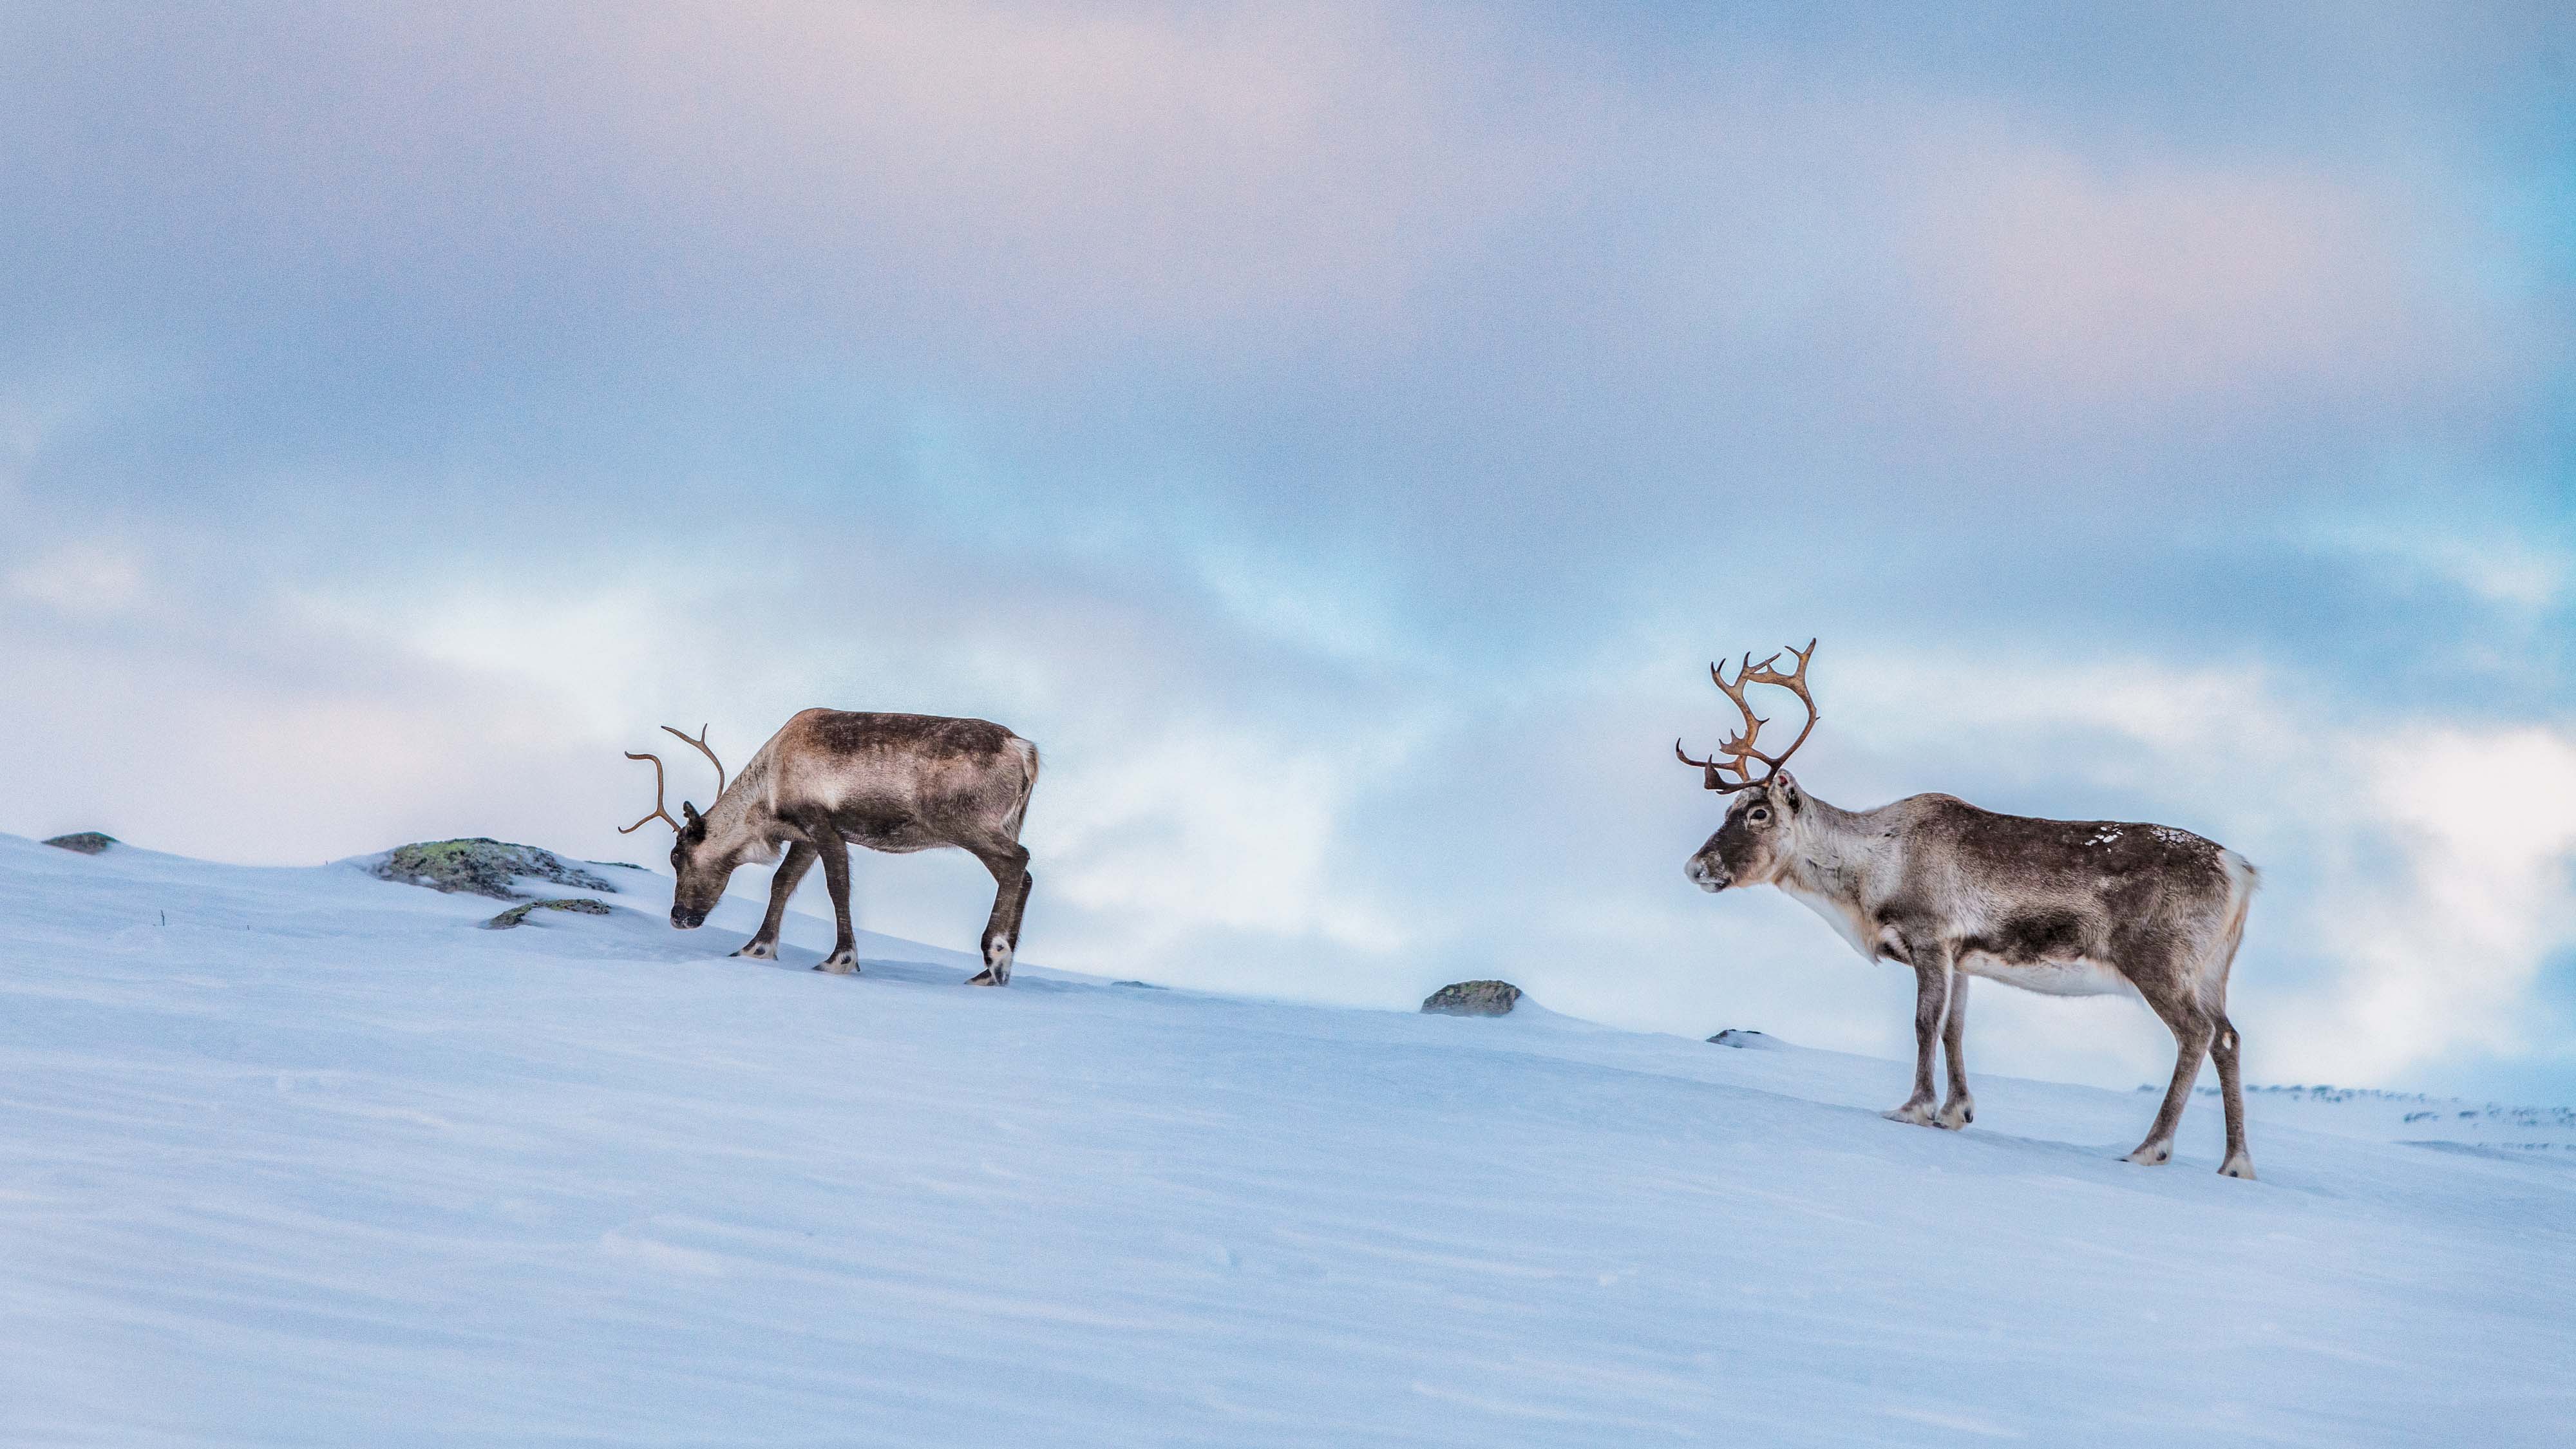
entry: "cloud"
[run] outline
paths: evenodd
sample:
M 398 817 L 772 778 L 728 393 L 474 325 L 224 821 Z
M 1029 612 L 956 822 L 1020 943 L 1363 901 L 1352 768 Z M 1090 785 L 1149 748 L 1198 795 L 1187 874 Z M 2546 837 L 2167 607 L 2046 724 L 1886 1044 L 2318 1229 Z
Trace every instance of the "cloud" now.
M 2565 805 L 2576 798 L 2576 735 L 2539 729 L 2490 731 L 2431 728 L 2419 738 L 2375 741 L 2355 751 L 2380 846 L 2316 921 L 2335 957 L 2352 965 L 2333 985 L 2331 999 L 2309 1004 L 2307 1030 L 2335 1047 L 2346 1078 L 2360 1079 L 2465 1049 L 2507 1056 L 2549 1043 L 2559 1025 L 2536 1022 L 2526 1006 L 2543 965 L 2576 947 L 2576 824 Z
M 142 562 L 127 550 L 105 543 L 75 543 L 58 546 L 36 559 L 8 571 L 6 581 L 11 593 L 67 615 L 90 618 L 114 615 L 128 611 L 143 601 L 146 589 Z
M 49 203 L 0 239 L 0 728 L 46 745 L 4 806 L 8 829 L 115 828 L 144 843 L 244 860 L 308 860 L 436 833 L 504 833 L 644 860 L 625 747 L 703 719 L 736 757 L 805 704 L 995 717 L 1046 748 L 1029 957 L 1182 982 L 1399 1006 L 1460 975 L 1511 974 L 1552 1006 L 1665 1030 L 1757 1025 L 1820 1044 L 1903 1051 L 1902 981 L 1859 965 L 1793 904 L 1700 897 L 1677 874 L 1709 815 L 1667 743 L 1710 720 L 1709 654 L 1824 635 L 1813 784 L 1854 804 L 1939 787 L 2006 810 L 2164 819 L 2228 839 L 2272 871 L 2241 989 L 2262 1070 L 2393 1073 L 2520 1050 L 2496 1023 L 2549 992 L 2556 837 L 2520 817 L 2456 840 L 2380 791 L 2379 741 L 2414 736 L 2548 780 L 2566 723 L 2567 502 L 2556 482 L 2574 337 L 2541 28 L 2552 11 L 2083 15 L 1996 46 L 1989 22 L 1863 6 L 1790 26 L 1755 11 L 1285 7 L 1239 12 L 984 4 L 563 11 L 7 10 L 0 184 Z M 1985 992 L 1979 1021 L 1998 1068 L 2158 1075 L 2151 1020 Z M 896 934 L 969 941 L 991 889 L 971 860 L 870 860 L 861 912 Z M 2442 872 L 2474 855 L 2484 895 Z
M 1913 169 L 1923 186 L 1923 285 L 1945 311 L 1946 362 L 2016 393 L 2040 386 L 2087 403 L 2162 409 L 2255 387 L 2425 385 L 2428 368 L 2474 369 L 2477 335 L 2439 305 L 2409 262 L 2422 221 L 2401 191 L 2311 171 L 2153 162 L 2117 173 L 2076 154 L 1992 133 L 1948 138 Z
M 2576 577 L 2576 549 L 2542 536 L 2539 528 L 2472 527 L 2465 531 L 2455 524 L 2418 518 L 2394 520 L 2358 516 L 2319 520 L 2310 530 L 2311 546 L 2328 555 L 2348 557 L 2467 594 L 2482 602 L 2526 616 L 2544 613 L 2566 598 L 2571 577 Z
M 1054 855 L 1068 862 L 1054 882 L 1073 904 L 1104 918 L 1125 917 L 1138 924 L 1096 955 L 1102 970 L 1119 960 L 1168 955 L 1174 945 L 1204 931 L 1259 932 L 1328 949 L 1386 956 L 1410 944 L 1405 922 L 1354 881 L 1346 867 L 1352 796 L 1368 788 L 1370 771 L 1347 756 L 1320 756 L 1308 745 L 1186 721 L 1124 740 L 1117 763 L 1075 771 L 1048 804 L 1066 822 L 1043 832 Z

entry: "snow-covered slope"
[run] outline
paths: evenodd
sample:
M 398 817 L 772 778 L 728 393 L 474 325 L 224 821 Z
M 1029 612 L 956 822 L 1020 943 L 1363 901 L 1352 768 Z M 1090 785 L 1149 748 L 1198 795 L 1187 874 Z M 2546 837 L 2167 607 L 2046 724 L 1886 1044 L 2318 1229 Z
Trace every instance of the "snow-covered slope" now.
M 963 988 L 970 957 L 875 937 L 860 978 L 812 974 L 829 927 L 798 919 L 778 966 L 729 960 L 756 908 L 734 900 L 704 932 L 670 931 L 662 879 L 637 875 L 609 918 L 540 914 L 514 932 L 473 929 L 498 903 L 378 882 L 349 867 L 249 870 L 120 849 L 89 859 L 0 836 L 0 1441 L 55 1444 L 1785 1444 L 2566 1443 L 2576 1408 L 2576 1136 L 2562 1119 L 2494 1128 L 2481 1107 L 2276 1091 L 2249 1100 L 2258 1184 L 2217 1178 L 2215 1102 L 2196 1103 L 2176 1166 L 2147 1170 L 2113 1160 L 2142 1133 L 2152 1096 L 1983 1078 L 1978 1125 L 1957 1136 L 1880 1121 L 1908 1072 L 1893 1062 L 1613 1032 L 1530 1009 L 1498 1021 L 1327 1010 L 1107 984 L 1024 968 L 1006 992 Z

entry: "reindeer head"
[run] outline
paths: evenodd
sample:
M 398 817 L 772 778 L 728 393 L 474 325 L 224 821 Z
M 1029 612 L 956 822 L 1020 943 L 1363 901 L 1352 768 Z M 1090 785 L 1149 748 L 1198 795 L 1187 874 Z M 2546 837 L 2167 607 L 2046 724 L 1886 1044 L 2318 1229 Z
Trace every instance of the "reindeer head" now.
M 676 880 L 671 919 L 677 929 L 694 929 L 701 925 L 722 896 L 733 870 L 745 862 L 749 854 L 736 841 L 710 842 L 709 822 L 690 801 L 683 801 L 684 822 L 670 817 L 664 803 L 664 769 L 658 756 L 648 753 L 626 752 L 629 759 L 651 761 L 656 771 L 656 810 L 619 832 L 631 833 L 657 817 L 673 828 L 676 836 L 670 857 Z M 725 768 L 705 742 L 706 728 L 694 739 L 667 725 L 661 728 L 706 754 L 718 773 L 717 800 L 723 797 L 726 780 Z
M 1686 864 L 1686 876 L 1711 893 L 1736 885 L 1755 885 L 1773 882 L 1786 855 L 1784 842 L 1806 802 L 1793 777 L 1782 767 L 1813 729 L 1819 717 L 1803 678 L 1817 643 L 1813 639 L 1804 651 L 1786 649 L 1798 659 L 1795 670 L 1784 674 L 1774 669 L 1779 653 L 1756 665 L 1745 655 L 1731 684 L 1719 665 L 1711 664 L 1712 678 L 1743 715 L 1743 729 L 1706 760 L 1691 759 L 1676 741 L 1676 755 L 1684 762 L 1704 769 L 1704 788 L 1734 795 L 1721 827 Z M 1750 684 L 1767 684 L 1790 689 L 1804 705 L 1808 719 L 1797 738 L 1775 756 L 1756 748 L 1760 730 L 1768 721 L 1755 715 L 1744 694 Z M 1758 778 L 1751 769 L 1756 760 L 1766 768 Z

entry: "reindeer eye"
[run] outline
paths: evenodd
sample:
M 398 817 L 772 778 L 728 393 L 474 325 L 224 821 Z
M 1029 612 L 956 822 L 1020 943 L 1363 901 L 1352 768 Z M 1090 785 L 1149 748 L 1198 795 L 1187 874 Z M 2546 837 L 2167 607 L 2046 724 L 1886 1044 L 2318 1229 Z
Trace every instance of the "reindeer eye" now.
M 1768 820 L 1771 814 L 1766 807 L 1755 807 L 1747 812 L 1747 819 L 1757 824 Z

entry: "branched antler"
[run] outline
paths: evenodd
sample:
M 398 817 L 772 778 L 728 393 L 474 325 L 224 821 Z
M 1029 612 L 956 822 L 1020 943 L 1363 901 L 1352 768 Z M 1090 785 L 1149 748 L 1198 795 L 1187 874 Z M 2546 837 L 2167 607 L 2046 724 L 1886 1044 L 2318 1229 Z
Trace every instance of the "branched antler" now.
M 720 760 L 706 743 L 708 726 L 703 723 L 698 737 L 692 738 L 668 725 L 662 726 L 664 730 L 696 748 L 707 757 L 716 769 L 719 779 L 717 796 L 721 797 L 725 788 L 727 774 Z
M 1704 769 L 1704 788 L 1731 794 L 1771 780 L 1806 739 L 1820 717 L 1805 682 L 1806 671 L 1818 641 L 1812 639 L 1804 651 L 1790 645 L 1785 651 L 1797 657 L 1797 667 L 1786 675 L 1773 668 L 1781 654 L 1777 652 L 1756 665 L 1746 652 L 1739 664 L 1736 678 L 1731 684 L 1718 663 L 1710 666 L 1713 680 L 1739 710 L 1744 722 L 1741 732 L 1729 738 L 1705 761 L 1687 756 L 1678 739 L 1674 750 L 1681 761 Z M 1768 684 L 1792 690 L 1806 707 L 1807 719 L 1797 738 L 1775 756 L 1757 749 L 1760 731 L 1769 721 L 1756 715 L 1746 699 L 1745 690 L 1750 684 Z M 1768 767 L 1758 779 L 1751 773 L 1754 760 Z M 1729 782 L 1720 771 L 1732 770 L 1737 778 Z
M 632 825 L 620 828 L 620 833 L 631 833 L 657 817 L 662 819 L 677 832 L 682 829 L 680 823 L 669 816 L 664 801 L 664 765 L 657 755 L 646 753 L 626 752 L 626 757 L 632 760 L 646 760 L 653 763 L 656 773 L 656 809 Z

